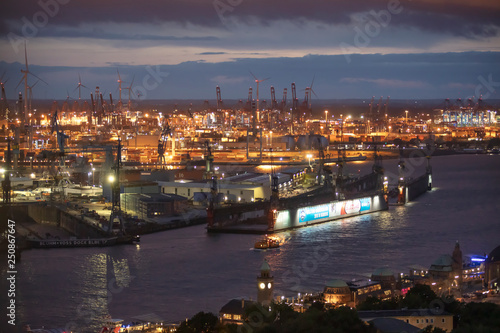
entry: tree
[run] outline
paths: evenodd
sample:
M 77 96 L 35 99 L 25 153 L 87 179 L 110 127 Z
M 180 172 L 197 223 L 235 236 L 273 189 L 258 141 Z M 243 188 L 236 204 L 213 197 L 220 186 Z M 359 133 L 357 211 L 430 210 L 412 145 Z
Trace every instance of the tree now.
M 421 308 L 428 308 L 432 301 L 433 301 L 439 298 L 435 293 L 430 287 L 431 286 L 418 284 L 410 289 L 405 297 L 402 302 L 403 306 L 410 308 L 416 309 Z
M 374 328 L 364 323 L 358 316 L 356 311 L 347 307 L 342 307 L 325 311 L 319 308 L 321 307 L 317 305 L 310 308 L 303 313 L 297 315 L 296 318 L 289 317 L 288 320 L 282 320 L 274 322 L 256 332 L 262 333 L 281 332 L 293 333 L 296 332 L 327 332 L 350 333 L 366 332 L 368 333 L 375 332 Z
M 500 333 L 500 306 L 493 303 L 480 303 L 472 302 L 465 305 L 459 315 L 458 327 L 453 331 L 458 333 L 473 332 L 481 332 Z
M 181 324 L 176 332 L 183 333 L 200 333 L 202 332 L 207 333 L 216 332 L 215 328 L 216 328 L 218 321 L 218 317 L 212 313 L 200 312 L 196 314 L 190 319 L 182 323 Z
M 442 329 L 437 327 L 432 327 L 434 326 L 430 325 L 426 327 L 421 331 L 419 332 L 424 333 L 446 333 L 446 331 Z
M 394 297 L 390 299 L 381 301 L 379 298 L 372 296 L 368 296 L 365 301 L 361 303 L 357 306 L 357 310 L 361 311 L 374 310 L 388 310 L 397 309 L 401 308 L 401 299 Z
M 372 296 L 368 296 L 365 300 L 365 301 L 361 303 L 357 306 L 357 310 L 361 311 L 376 310 L 380 310 L 380 305 L 381 301 L 379 298 Z

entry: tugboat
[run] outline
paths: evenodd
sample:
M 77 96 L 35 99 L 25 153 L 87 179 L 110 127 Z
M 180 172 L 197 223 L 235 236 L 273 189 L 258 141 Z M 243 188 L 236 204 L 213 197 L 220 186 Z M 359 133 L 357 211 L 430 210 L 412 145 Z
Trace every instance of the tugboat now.
M 267 249 L 278 248 L 280 247 L 280 243 L 277 239 L 268 237 L 265 238 L 265 239 L 258 241 L 254 244 L 254 248 L 257 249 Z

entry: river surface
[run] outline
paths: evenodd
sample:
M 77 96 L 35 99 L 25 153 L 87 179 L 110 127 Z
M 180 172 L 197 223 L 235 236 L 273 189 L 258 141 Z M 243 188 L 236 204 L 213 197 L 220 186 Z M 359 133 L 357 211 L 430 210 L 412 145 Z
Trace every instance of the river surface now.
M 391 206 L 389 211 L 334 221 L 281 234 L 287 241 L 279 250 L 253 251 L 252 246 L 262 236 L 229 234 L 208 235 L 203 225 L 142 236 L 141 245 L 126 245 L 107 248 L 87 248 L 32 250 L 23 252 L 22 259 L 17 265 L 17 323 L 30 324 L 32 328 L 63 328 L 79 332 L 99 332 L 101 319 L 107 316 L 129 320 L 138 315 L 154 314 L 167 321 L 178 322 L 200 311 L 217 312 L 229 299 L 242 297 L 256 299 L 256 280 L 262 260 L 268 260 L 275 278 L 275 295 L 296 296 L 298 292 L 321 292 L 327 281 L 336 278 L 347 280 L 369 276 L 377 267 L 388 267 L 396 273 L 408 271 L 408 267 L 416 264 L 428 267 L 440 254 L 451 253 L 458 239 L 464 255 L 488 253 L 500 244 L 500 155 L 457 155 L 432 158 L 434 189 L 404 206 Z M 367 161 L 349 164 L 350 171 L 355 173 L 370 169 L 372 163 Z M 407 167 L 419 174 L 425 172 L 422 160 L 417 162 L 406 161 Z M 388 174 L 395 176 L 397 160 L 383 161 Z M 2 268 L 2 282 L 6 277 L 6 269 Z

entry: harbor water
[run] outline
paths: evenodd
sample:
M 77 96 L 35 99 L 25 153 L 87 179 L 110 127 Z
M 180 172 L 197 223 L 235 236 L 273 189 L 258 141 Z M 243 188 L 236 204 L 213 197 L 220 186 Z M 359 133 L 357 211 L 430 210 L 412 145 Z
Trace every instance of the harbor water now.
M 217 312 L 231 298 L 256 299 L 256 278 L 263 260 L 269 261 L 275 281 L 275 294 L 296 297 L 298 293 L 322 291 L 327 281 L 336 278 L 347 280 L 369 276 L 374 269 L 387 266 L 396 273 L 409 271 L 409 267 L 416 264 L 427 267 L 441 254 L 451 253 L 457 240 L 464 254 L 486 254 L 500 244 L 500 155 L 456 155 L 432 158 L 434 189 L 404 206 L 393 206 L 387 211 L 329 222 L 280 234 L 286 241 L 280 249 L 261 251 L 253 250 L 253 245 L 262 236 L 237 234 L 206 234 L 205 226 L 201 225 L 143 236 L 140 244 L 100 248 L 84 248 L 29 250 L 22 253 L 22 259 L 17 265 L 17 324 L 30 324 L 32 328 L 65 328 L 74 332 L 98 332 L 104 317 L 120 318 L 130 321 L 137 315 L 154 314 L 168 322 L 178 322 L 200 311 Z M 349 164 L 348 168 L 364 171 L 372 167 L 370 161 Z M 397 159 L 383 162 L 389 174 L 396 175 Z M 416 173 L 424 173 L 425 165 L 419 163 Z M 6 268 L 2 267 L 1 280 L 6 280 Z M 412 162 L 406 161 L 407 167 L 411 167 Z

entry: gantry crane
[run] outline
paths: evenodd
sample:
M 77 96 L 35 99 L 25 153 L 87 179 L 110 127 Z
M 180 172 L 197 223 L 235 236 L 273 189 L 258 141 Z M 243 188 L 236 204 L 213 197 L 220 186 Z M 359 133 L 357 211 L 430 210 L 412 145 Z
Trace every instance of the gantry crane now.
M 52 133 L 56 132 L 57 138 L 57 143 L 59 150 L 59 157 L 60 166 L 64 166 L 64 162 L 65 146 L 65 140 L 69 138 L 69 136 L 64 133 L 59 127 L 58 114 L 58 110 L 56 109 L 53 116 L 51 121 Z
M 54 178 L 54 185 L 52 191 L 53 194 L 56 188 L 60 192 L 63 197 L 64 195 L 64 191 L 62 188 L 65 182 L 65 176 L 63 174 L 63 168 L 65 164 L 64 161 L 65 157 L 65 140 L 70 137 L 64 133 L 59 127 L 58 114 L 58 110 L 56 107 L 51 121 L 52 133 L 56 132 L 57 143 L 58 149 L 59 165 L 56 169 L 53 176 Z M 67 178 L 66 181 L 70 182 Z
M 7 204 L 11 202 L 11 183 L 10 179 L 11 165 L 11 147 L 10 143 L 11 141 L 9 137 L 8 140 L 8 147 L 5 158 L 5 163 L 4 180 L 2 181 L 3 199 L 3 203 Z
M 172 138 L 173 136 L 171 127 L 167 118 L 167 115 L 165 115 L 163 120 L 164 122 L 161 131 L 158 144 L 158 155 L 159 163 L 164 165 L 165 161 L 166 144 L 169 137 Z

